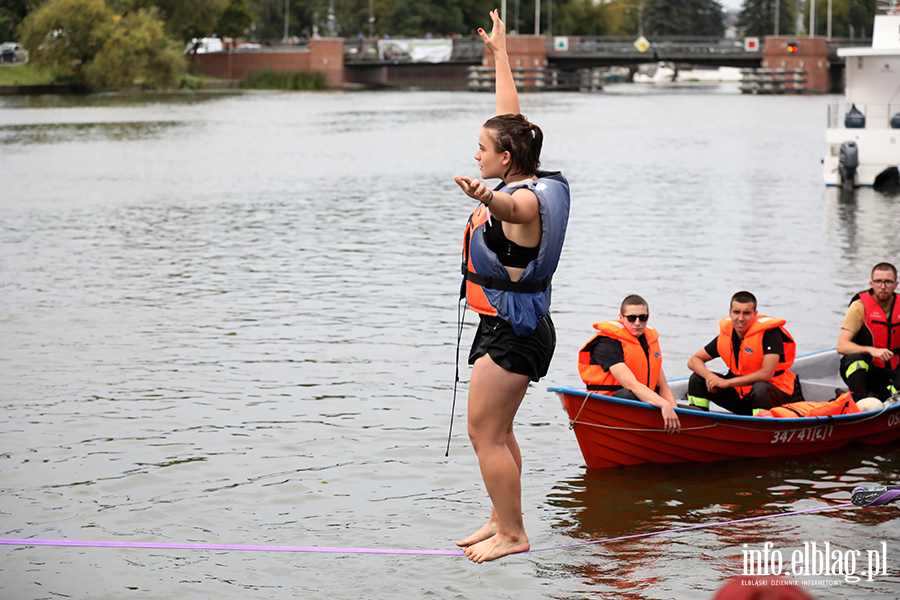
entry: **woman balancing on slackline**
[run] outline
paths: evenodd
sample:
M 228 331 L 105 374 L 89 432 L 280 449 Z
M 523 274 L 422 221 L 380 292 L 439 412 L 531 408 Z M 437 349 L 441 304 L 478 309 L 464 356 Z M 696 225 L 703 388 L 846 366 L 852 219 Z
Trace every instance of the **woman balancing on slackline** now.
M 521 514 L 521 455 L 513 430 L 513 420 L 530 382 L 546 375 L 555 346 L 555 330 L 549 314 L 551 277 L 556 270 L 565 235 L 570 203 L 568 182 L 561 174 L 539 170 L 543 134 L 521 113 L 507 53 L 504 26 L 496 10 L 491 12 L 493 27 L 490 37 L 480 28 L 479 33 L 495 59 L 497 116 L 488 120 L 481 129 L 475 159 L 479 164 L 482 179 L 500 179 L 502 183 L 493 191 L 481 180 L 457 175 L 454 180 L 468 196 L 481 202 L 467 223 L 464 246 L 465 292 L 468 305 L 481 316 L 469 358 L 473 366 L 468 397 L 468 433 L 478 458 L 483 479 L 493 505 L 488 523 L 466 539 L 457 542 L 470 560 L 479 563 L 530 549 Z

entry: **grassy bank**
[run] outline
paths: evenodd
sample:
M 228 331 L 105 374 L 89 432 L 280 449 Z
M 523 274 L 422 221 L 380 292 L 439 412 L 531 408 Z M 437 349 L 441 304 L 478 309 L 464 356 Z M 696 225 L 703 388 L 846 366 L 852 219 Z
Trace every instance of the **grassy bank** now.
M 48 85 L 54 83 L 52 74 L 48 72 L 28 64 L 15 64 L 11 65 L 0 65 L 0 85 Z
M 325 75 L 320 72 L 298 71 L 260 71 L 249 76 L 241 82 L 241 87 L 247 89 L 272 89 L 295 90 L 321 90 L 325 88 Z

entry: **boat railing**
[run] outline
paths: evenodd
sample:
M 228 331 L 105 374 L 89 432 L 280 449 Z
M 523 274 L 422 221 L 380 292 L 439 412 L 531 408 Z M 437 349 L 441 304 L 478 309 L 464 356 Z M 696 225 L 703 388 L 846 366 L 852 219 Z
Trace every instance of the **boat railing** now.
M 827 128 L 832 129 L 900 129 L 900 102 L 884 104 L 876 103 L 862 104 L 858 103 L 836 102 L 828 105 Z

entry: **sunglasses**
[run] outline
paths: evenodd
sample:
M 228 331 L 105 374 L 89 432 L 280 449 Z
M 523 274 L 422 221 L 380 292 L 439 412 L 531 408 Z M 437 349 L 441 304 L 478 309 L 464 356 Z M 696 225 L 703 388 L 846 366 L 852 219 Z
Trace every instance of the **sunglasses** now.
M 623 317 L 629 321 L 627 322 L 634 323 L 638 319 L 642 322 L 647 322 L 649 318 L 649 314 L 641 314 L 639 315 L 626 315 Z

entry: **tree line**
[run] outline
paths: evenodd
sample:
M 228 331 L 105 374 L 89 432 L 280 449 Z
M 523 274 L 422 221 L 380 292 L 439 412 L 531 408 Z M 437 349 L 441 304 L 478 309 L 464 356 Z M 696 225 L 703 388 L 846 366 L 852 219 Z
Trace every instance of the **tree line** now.
M 0 0 L 0 41 L 22 38 L 22 25 L 29 16 L 42 10 L 63 14 L 73 11 L 73 6 L 90 5 L 97 11 L 100 3 L 120 18 L 142 12 L 161 21 L 167 34 L 184 41 L 213 34 L 265 41 L 283 39 L 286 27 L 289 37 L 306 38 L 331 35 L 348 38 L 365 35 L 413 37 L 459 35 L 468 35 L 490 24 L 489 11 L 499 6 L 499 0 L 127 0 L 103 0 L 99 3 L 74 3 L 57 0 Z M 526 34 L 535 33 L 536 1 L 540 3 L 539 32 L 548 35 L 587 36 L 591 35 L 636 36 L 642 25 L 645 32 L 661 35 L 721 35 L 724 30 L 722 5 L 714 0 L 507 0 L 507 30 Z
M 737 29 L 745 35 L 761 37 L 778 33 L 782 36 L 800 35 L 808 35 L 810 28 L 809 17 L 814 7 L 814 31 L 817 36 L 826 36 L 828 25 L 828 0 L 744 0 L 737 24 Z M 831 0 L 831 37 L 848 38 L 870 38 L 872 34 L 872 27 L 877 8 L 877 0 Z
M 184 47 L 192 39 L 212 36 L 266 42 L 288 38 L 380 36 L 408 37 L 474 35 L 476 30 L 489 24 L 488 12 L 499 5 L 498 0 L 0 0 L 0 42 L 15 39 L 27 46 L 33 63 L 53 69 L 60 80 L 87 87 L 120 87 L 137 81 L 152 86 L 167 86 L 178 80 L 185 70 Z M 507 30 L 525 34 L 535 33 L 536 2 L 540 1 L 539 32 L 545 35 L 586 36 L 688 36 L 723 36 L 725 28 L 724 8 L 717 0 L 507 0 Z M 738 34 L 760 36 L 775 34 L 776 18 L 781 35 L 804 35 L 811 3 L 816 2 L 816 32 L 825 34 L 828 0 L 744 0 L 737 23 Z M 832 35 L 841 37 L 870 35 L 877 0 L 832 0 Z

